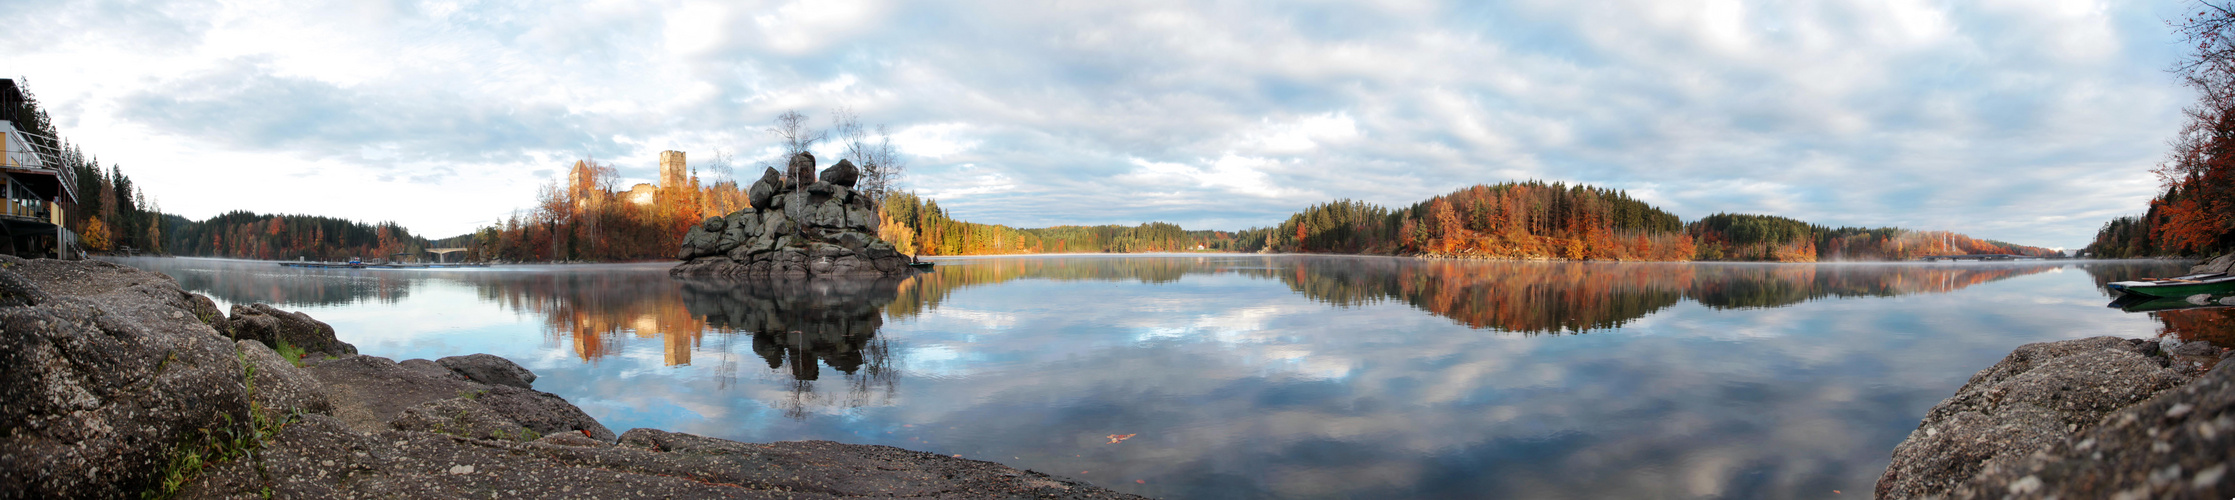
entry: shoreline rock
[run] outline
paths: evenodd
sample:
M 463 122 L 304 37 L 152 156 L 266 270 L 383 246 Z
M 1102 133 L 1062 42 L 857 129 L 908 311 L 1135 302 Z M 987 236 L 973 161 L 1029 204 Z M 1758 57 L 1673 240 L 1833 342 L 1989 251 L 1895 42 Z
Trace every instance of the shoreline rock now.
M 2096 337 L 2022 345 L 1996 364 L 1976 374 L 1952 396 L 1930 409 L 1916 431 L 1894 449 L 1892 460 L 1874 489 L 1878 498 L 2111 498 L 2119 494 L 2134 498 L 2228 498 L 2235 493 L 2235 478 L 2228 471 L 2235 447 L 2235 362 L 2224 362 L 2235 354 L 2200 341 L 2168 346 L 2155 340 Z
M 0 498 L 119 497 L 159 491 L 183 498 L 314 497 L 651 497 L 834 498 L 876 496 L 991 498 L 1140 498 L 1083 483 L 992 463 L 887 447 L 818 441 L 746 443 L 644 428 L 616 434 L 561 397 L 532 389 L 533 373 L 503 358 L 486 354 L 400 362 L 359 354 L 313 318 L 259 304 L 237 307 L 233 318 L 220 314 L 208 298 L 185 291 L 165 275 L 99 261 L 22 260 L 0 255 L 0 427 Z M 300 361 L 285 359 L 265 338 L 312 350 Z

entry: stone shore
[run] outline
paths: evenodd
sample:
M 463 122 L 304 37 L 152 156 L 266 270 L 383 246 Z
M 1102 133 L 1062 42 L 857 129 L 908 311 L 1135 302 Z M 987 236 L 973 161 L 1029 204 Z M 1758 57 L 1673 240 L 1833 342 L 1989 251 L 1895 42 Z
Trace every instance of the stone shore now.
M 67 498 L 166 495 L 184 498 L 489 498 L 841 498 L 874 497 L 980 498 L 1140 498 L 1080 482 L 986 462 L 889 447 L 817 441 L 746 443 L 647 428 L 614 433 L 562 398 L 533 389 L 535 374 L 503 358 L 485 354 L 400 362 L 359 354 L 324 324 L 302 314 L 253 303 L 221 312 L 209 298 L 182 290 L 169 276 L 108 263 L 0 258 L 0 498 Z M 301 366 L 279 353 L 300 351 Z
M 2096 337 L 2022 345 L 2000 362 L 1976 374 L 1952 396 L 1929 410 L 1919 427 L 1894 449 L 1891 463 L 1875 486 L 1877 498 L 2235 499 L 2235 478 L 2229 469 L 2235 453 L 2235 362 L 2225 362 L 2235 353 L 2206 343 Z

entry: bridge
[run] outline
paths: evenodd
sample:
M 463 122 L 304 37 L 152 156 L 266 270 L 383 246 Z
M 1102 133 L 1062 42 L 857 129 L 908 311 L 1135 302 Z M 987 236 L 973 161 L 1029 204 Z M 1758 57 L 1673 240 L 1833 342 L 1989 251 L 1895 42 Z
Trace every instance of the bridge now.
M 466 251 L 468 248 L 431 248 L 424 250 L 428 253 L 437 255 L 437 261 L 447 263 L 446 255 L 454 253 Z

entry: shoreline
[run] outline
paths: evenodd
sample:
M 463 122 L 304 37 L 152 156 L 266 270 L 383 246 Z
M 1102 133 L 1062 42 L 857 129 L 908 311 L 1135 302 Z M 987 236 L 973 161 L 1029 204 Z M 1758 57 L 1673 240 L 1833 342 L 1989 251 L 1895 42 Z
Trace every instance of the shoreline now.
M 242 497 L 747 497 L 843 498 L 873 496 L 923 496 L 989 498 L 1141 498 L 1079 481 L 989 462 L 883 446 L 816 441 L 749 443 L 643 428 L 614 433 L 558 395 L 533 390 L 535 374 L 501 357 L 483 354 L 397 361 L 359 354 L 327 325 L 306 315 L 261 304 L 232 305 L 228 314 L 207 297 L 184 290 L 169 276 L 111 262 L 0 258 L 0 427 L 0 496 L 237 498 Z

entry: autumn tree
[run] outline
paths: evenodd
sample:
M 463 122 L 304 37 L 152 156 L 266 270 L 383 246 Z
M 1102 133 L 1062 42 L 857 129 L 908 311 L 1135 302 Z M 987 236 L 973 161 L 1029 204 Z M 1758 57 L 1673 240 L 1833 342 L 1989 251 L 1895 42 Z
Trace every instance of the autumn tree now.
M 2177 254 L 2208 254 L 2235 248 L 2235 8 L 2227 2 L 2200 0 L 2195 3 L 2196 13 L 2174 25 L 2177 32 L 2194 50 L 2176 64 L 2174 70 L 2188 86 L 2197 91 L 2199 99 L 2185 110 L 2189 122 L 2170 142 L 2171 149 L 2155 171 L 2166 191 L 2151 203 L 2149 218 L 2153 239 L 2161 252 Z

